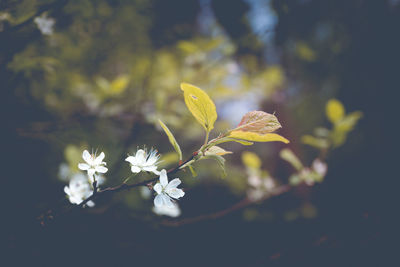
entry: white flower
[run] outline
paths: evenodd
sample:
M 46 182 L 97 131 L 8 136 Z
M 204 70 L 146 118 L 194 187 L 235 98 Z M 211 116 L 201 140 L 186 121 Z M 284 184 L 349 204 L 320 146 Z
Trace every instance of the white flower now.
M 171 198 L 175 199 L 179 199 L 179 198 L 184 196 L 185 194 L 183 190 L 182 189 L 178 189 L 177 187 L 181 182 L 179 178 L 174 179 L 168 183 L 168 179 L 166 170 L 164 168 L 160 173 L 160 177 L 159 181 L 154 187 L 155 192 L 156 190 L 157 195 L 154 200 L 154 204 L 156 207 L 165 206 L 171 206 L 175 204 L 171 201 Z
M 69 185 L 64 187 L 64 191 L 68 196 L 69 200 L 72 204 L 76 204 L 78 205 L 83 201 L 92 195 L 93 193 L 91 186 L 88 181 L 86 177 L 82 175 L 76 175 L 70 180 Z M 87 206 L 92 207 L 95 205 L 93 201 L 88 201 L 86 204 Z
M 326 163 L 323 162 L 318 158 L 314 160 L 312 164 L 312 169 L 318 174 L 323 177 L 325 176 L 327 172 L 327 168 L 328 168 Z
M 105 180 L 106 180 L 104 175 L 98 174 L 100 175 L 96 175 L 95 177 L 97 184 L 97 186 L 99 186 L 103 184 L 104 184 Z M 88 179 L 91 185 L 93 184 L 94 180 L 94 176 L 88 176 Z
M 34 20 L 42 34 L 46 35 L 50 35 L 53 33 L 53 29 L 55 22 L 56 21 L 52 18 L 48 18 L 46 14 L 41 15 L 43 16 L 37 17 Z
M 179 207 L 176 203 L 172 203 L 174 204 L 170 206 L 163 205 L 165 206 L 154 206 L 152 211 L 158 215 L 164 215 L 172 217 L 176 217 L 180 216 L 181 212 L 180 208 Z
M 125 160 L 129 162 L 131 165 L 131 171 L 134 173 L 138 173 L 142 171 L 145 171 L 152 172 L 157 175 L 161 174 L 160 173 L 157 169 L 157 164 L 160 156 L 158 155 L 157 154 L 157 150 L 152 149 L 148 154 L 146 150 L 140 149 L 136 152 L 135 156 L 128 156 Z
M 65 163 L 61 163 L 59 167 L 58 176 L 60 179 L 61 180 L 67 182 L 69 180 L 71 173 L 71 171 L 69 165 Z
M 106 162 L 102 162 L 105 156 L 104 152 L 101 152 L 99 156 L 97 158 L 95 154 L 91 154 L 86 150 L 82 153 L 82 157 L 85 161 L 87 163 L 80 163 L 78 164 L 78 168 L 82 170 L 87 171 L 89 178 L 89 179 L 93 179 L 93 175 L 97 173 L 105 173 L 109 170 L 107 168 L 102 165 L 106 165 Z
M 141 196 L 145 199 L 150 199 L 150 198 L 152 194 L 152 191 L 147 187 L 144 186 L 140 187 L 140 192 Z

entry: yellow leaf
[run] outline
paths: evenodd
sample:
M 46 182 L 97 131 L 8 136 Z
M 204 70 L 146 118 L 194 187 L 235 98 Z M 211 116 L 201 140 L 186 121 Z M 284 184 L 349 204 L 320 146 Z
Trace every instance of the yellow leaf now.
M 347 115 L 342 119 L 335 125 L 335 129 L 341 131 L 347 132 L 352 131 L 358 121 L 362 116 L 362 112 L 356 111 L 357 112 L 353 112 Z
M 304 60 L 309 61 L 315 61 L 316 57 L 316 55 L 309 45 L 303 42 L 300 42 L 296 44 L 296 51 L 299 57 Z
M 286 145 L 290 141 L 279 135 L 274 133 L 260 134 L 252 132 L 236 131 L 232 131 L 228 137 L 249 141 L 260 142 L 267 142 L 278 141 L 286 143 Z
M 293 151 L 287 148 L 280 150 L 280 157 L 285 160 L 289 162 L 295 169 L 299 171 L 302 169 L 303 169 L 303 165 L 299 159 L 293 152 Z
M 209 148 L 205 153 L 206 157 L 208 155 L 220 155 L 220 156 L 228 154 L 232 154 L 232 152 L 231 151 L 227 151 L 220 147 L 216 146 L 213 146 Z
M 170 142 L 173 146 L 175 150 L 178 154 L 179 155 L 179 159 L 182 160 L 182 153 L 180 147 L 175 138 L 166 125 L 160 120 L 159 121 L 159 122 L 161 126 L 167 135 Z
M 120 94 L 123 92 L 124 92 L 128 85 L 130 80 L 128 75 L 121 75 L 116 78 L 116 79 L 112 81 L 111 86 L 111 93 L 115 95 Z
M 325 138 L 319 138 L 309 135 L 305 135 L 301 137 L 301 142 L 303 143 L 319 149 L 325 149 L 329 147 L 329 141 Z
M 259 169 L 261 166 L 261 160 L 255 153 L 247 151 L 246 151 L 242 153 L 242 160 L 244 164 L 248 167 L 256 169 Z
M 184 92 L 184 97 L 186 105 L 192 114 L 200 124 L 204 127 L 207 132 L 210 132 L 213 128 L 215 122 L 217 118 L 217 114 L 215 105 L 208 95 L 204 91 L 197 87 L 193 85 L 186 83 L 181 83 L 181 88 Z
M 243 140 L 234 139 L 234 138 L 225 137 L 223 138 L 218 140 L 212 143 L 215 145 L 227 142 L 235 142 L 239 143 L 243 145 L 249 146 L 254 144 L 255 143 Z
M 331 99 L 327 102 L 326 107 L 326 115 L 330 122 L 331 121 L 332 123 L 336 123 L 339 121 L 343 118 L 345 113 L 345 109 L 341 102 L 335 99 Z

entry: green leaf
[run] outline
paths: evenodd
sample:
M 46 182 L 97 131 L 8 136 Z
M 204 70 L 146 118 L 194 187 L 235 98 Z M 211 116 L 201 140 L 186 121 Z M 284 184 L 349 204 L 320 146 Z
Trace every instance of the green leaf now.
M 293 152 L 293 151 L 287 148 L 280 150 L 280 157 L 285 160 L 289 162 L 295 169 L 299 171 L 302 169 L 303 169 L 303 165 L 299 159 Z
M 347 132 L 351 131 L 354 127 L 358 121 L 362 116 L 362 112 L 356 111 L 357 112 L 353 112 L 347 115 L 340 121 L 335 125 L 335 130 Z
M 191 165 L 188 166 L 188 167 L 191 172 L 191 173 L 193 177 L 197 177 L 197 174 L 193 166 Z
M 268 142 L 277 141 L 285 143 L 289 143 L 289 140 L 277 134 L 273 133 L 261 134 L 253 132 L 236 131 L 232 131 L 229 135 L 228 137 L 229 137 L 242 140 L 258 142 Z
M 209 148 L 205 153 L 206 157 L 208 155 L 217 155 L 222 156 L 227 154 L 231 154 L 234 152 L 224 150 L 224 149 L 218 146 L 213 146 Z
M 313 136 L 309 135 L 305 135 L 301 137 L 301 142 L 308 145 L 312 146 L 319 149 L 324 149 L 328 148 L 330 144 L 328 140 L 325 138 L 317 138 Z
M 345 113 L 345 109 L 342 103 L 336 99 L 331 99 L 327 102 L 326 107 L 326 115 L 330 122 L 331 122 L 334 124 L 338 122 L 344 117 Z
M 180 147 L 175 138 L 171 132 L 165 124 L 160 120 L 159 121 L 159 122 L 161 126 L 167 135 L 170 142 L 173 146 L 175 150 L 178 154 L 179 155 L 179 159 L 182 160 L 182 153 Z
M 200 159 L 211 159 L 216 161 L 221 168 L 223 173 L 222 172 L 222 177 L 225 178 L 227 176 L 225 168 L 225 160 L 222 156 L 216 155 L 207 155 L 209 156 L 205 156 Z
M 184 97 L 185 103 L 188 108 L 192 114 L 200 124 L 204 127 L 207 132 L 210 132 L 214 128 L 214 124 L 217 118 L 217 114 L 215 104 L 207 94 L 201 89 L 193 85 L 186 83 L 181 83 L 181 88 L 184 92 Z

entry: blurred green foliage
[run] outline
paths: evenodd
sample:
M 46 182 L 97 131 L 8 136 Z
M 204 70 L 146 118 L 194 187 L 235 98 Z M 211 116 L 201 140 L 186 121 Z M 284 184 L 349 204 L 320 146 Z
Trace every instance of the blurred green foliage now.
M 75 172 L 83 148 L 99 148 L 106 153 L 111 172 L 107 184 L 119 184 L 129 173 L 128 166 L 123 164 L 123 157 L 143 144 L 156 147 L 162 154 L 163 167 L 167 168 L 176 164 L 181 157 L 180 150 L 185 158 L 201 145 L 205 132 L 192 118 L 185 106 L 179 86 L 180 82 L 189 82 L 203 88 L 215 102 L 217 110 L 222 114 L 214 125 L 214 138 L 218 133 L 234 127 L 233 121 L 240 119 L 243 114 L 233 103 L 240 103 L 250 110 L 260 109 L 271 113 L 277 110 L 285 130 L 298 140 L 300 135 L 322 121 L 315 112 L 323 109 L 322 102 L 330 97 L 334 89 L 322 96 L 305 94 L 299 99 L 300 93 L 291 89 L 296 81 L 290 80 L 286 69 L 277 61 L 266 62 L 258 53 L 263 43 L 254 35 L 235 36 L 223 30 L 221 21 L 211 23 L 207 33 L 201 32 L 192 20 L 172 26 L 161 37 L 154 34 L 160 27 L 154 7 L 161 1 L 130 0 L 68 1 L 7 0 L 2 3 L 0 14 L 0 29 L 33 34 L 23 47 L 13 54 L 6 67 L 17 76 L 14 90 L 19 97 L 27 102 L 34 102 L 51 115 L 51 123 L 33 122 L 21 130 L 20 134 L 43 139 L 65 154 L 57 158 L 58 163 L 67 162 L 71 171 Z M 202 184 L 221 185 L 231 191 L 223 194 L 245 195 L 248 188 L 247 178 L 249 171 L 265 180 L 273 177 L 261 166 L 266 162 L 271 165 L 276 164 L 278 147 L 274 145 L 261 145 L 251 149 L 258 154 L 243 154 L 244 169 L 240 162 L 240 156 L 228 155 L 226 180 L 216 179 L 220 174 L 220 167 L 226 162 L 218 155 L 208 155 L 217 159 L 218 164 L 196 163 L 190 170 L 195 178 L 184 180 L 188 187 Z M 359 112 L 345 114 L 344 109 L 339 102 L 328 102 L 327 115 L 333 126 L 332 131 L 322 127 L 315 129 L 315 136 L 303 135 L 302 142 L 318 149 L 326 149 L 343 145 L 347 135 L 361 116 Z M 294 55 L 296 64 L 310 64 L 326 57 L 315 47 L 325 47 L 305 40 L 296 40 L 287 50 Z M 124 195 L 125 203 L 133 209 L 141 209 L 144 202 L 138 190 Z M 38 17 L 56 20 L 51 34 L 42 34 L 34 20 Z M 300 159 L 286 153 L 285 159 L 289 161 L 301 175 L 303 167 Z M 341 52 L 343 39 L 339 39 L 333 44 L 329 44 L 336 54 Z M 316 213 L 310 208 L 300 211 L 310 218 Z M 306 179 L 311 175 L 303 172 L 304 178 L 292 177 L 290 181 Z M 175 154 L 166 139 L 175 140 Z M 239 147 L 230 143 L 228 149 L 240 152 Z M 167 125 L 170 131 L 158 123 L 159 118 Z M 49 176 L 54 180 L 56 171 L 51 169 Z M 253 218 L 252 212 L 247 212 L 246 217 Z M 322 180 L 318 175 L 313 181 Z M 163 127 L 168 137 L 161 132 Z

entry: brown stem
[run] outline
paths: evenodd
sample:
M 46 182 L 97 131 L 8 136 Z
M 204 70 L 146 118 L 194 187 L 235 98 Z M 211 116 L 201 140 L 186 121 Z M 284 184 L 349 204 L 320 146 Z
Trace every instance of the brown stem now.
M 256 201 L 251 200 L 246 197 L 240 201 L 233 205 L 227 208 L 213 213 L 205 214 L 198 216 L 190 218 L 179 220 L 166 220 L 161 223 L 164 225 L 169 226 L 173 226 L 175 227 L 195 223 L 201 221 L 220 218 L 228 214 L 233 212 L 244 208 L 253 204 L 261 202 L 266 200 L 274 196 L 277 196 L 289 191 L 292 187 L 289 185 L 283 185 L 276 188 L 267 195 L 261 199 Z
M 133 184 L 127 185 L 129 184 L 123 183 L 114 187 L 109 187 L 98 191 L 93 193 L 92 195 L 78 205 L 78 207 L 83 207 L 86 203 L 99 197 L 108 194 L 126 190 L 129 190 L 133 188 L 141 186 L 145 186 L 157 180 L 159 176 Z M 177 166 L 174 168 L 167 171 L 168 174 L 173 174 L 179 171 L 180 167 L 182 166 L 193 159 L 197 154 L 198 153 L 194 152 L 191 157 L 186 160 L 186 161 L 182 162 Z

